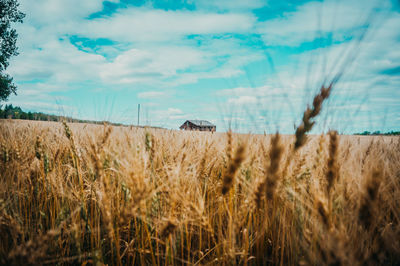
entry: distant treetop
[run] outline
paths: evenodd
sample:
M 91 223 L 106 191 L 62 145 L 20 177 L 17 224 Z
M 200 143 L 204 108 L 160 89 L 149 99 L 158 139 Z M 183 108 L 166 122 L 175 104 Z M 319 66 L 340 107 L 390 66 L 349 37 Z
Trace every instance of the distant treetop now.
M 18 10 L 19 4 L 16 0 L 0 0 L 0 101 L 6 101 L 11 93 L 17 94 L 16 93 L 17 86 L 13 83 L 13 78 L 4 72 L 9 65 L 8 59 L 9 61 L 10 57 L 18 55 L 18 49 L 16 45 L 16 41 L 18 36 L 15 29 L 11 28 L 11 23 L 22 23 L 25 16 L 26 15 Z

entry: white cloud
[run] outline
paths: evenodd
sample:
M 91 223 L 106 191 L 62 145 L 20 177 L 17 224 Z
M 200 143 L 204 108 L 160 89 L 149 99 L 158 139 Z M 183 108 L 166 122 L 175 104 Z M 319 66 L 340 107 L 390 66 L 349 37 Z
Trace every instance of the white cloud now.
M 340 41 L 347 37 L 356 29 L 362 26 L 366 23 L 372 8 L 387 8 L 390 3 L 389 1 L 383 1 L 377 6 L 377 1 L 367 1 L 351 0 L 345 1 L 329 0 L 321 2 L 310 2 L 298 7 L 296 11 L 285 13 L 280 17 L 258 24 L 258 30 L 267 45 L 278 45 L 297 46 L 305 42 L 312 41 L 321 34 L 324 35 L 328 33 L 332 33 L 332 39 Z
M 50 41 L 42 45 L 41 49 L 36 49 L 32 48 L 21 52 L 20 56 L 13 58 L 13 62 L 9 69 L 10 73 L 17 79 L 21 80 L 44 79 L 48 79 L 52 81 L 61 83 L 66 82 L 78 82 L 95 78 L 100 70 L 99 65 L 106 63 L 105 58 L 99 55 L 90 54 L 80 51 L 67 41 Z
M 384 74 L 385 70 L 392 69 L 400 65 L 400 52 L 397 48 L 400 34 L 395 25 L 400 25 L 400 13 L 392 12 L 378 27 L 373 26 L 368 33 L 367 37 L 359 43 L 355 41 L 335 44 L 327 47 L 315 49 L 292 56 L 293 61 L 302 62 L 307 62 L 312 69 L 307 69 L 307 65 L 303 63 L 300 67 L 296 68 L 296 77 L 303 77 L 304 82 L 300 83 L 301 85 L 305 84 L 305 78 L 309 79 L 309 84 L 317 89 L 324 80 L 330 81 L 337 73 L 343 73 L 340 86 L 350 89 L 354 92 L 359 93 L 366 92 L 374 84 L 380 83 L 383 81 L 391 83 L 399 83 L 395 76 L 389 76 Z M 288 69 L 293 66 L 284 66 L 280 68 L 281 72 L 295 72 Z M 280 78 L 284 80 L 291 77 L 285 75 Z
M 267 1 L 261 0 L 245 0 L 247 1 L 239 0 L 217 0 L 219 1 L 211 0 L 197 0 L 192 2 L 195 3 L 195 4 L 197 8 L 205 9 L 216 8 L 220 10 L 234 10 L 241 11 L 245 10 L 245 11 L 253 9 L 261 8 L 267 4 Z
M 256 104 L 257 102 L 257 98 L 254 96 L 240 96 L 237 98 L 232 98 L 228 99 L 228 104 L 241 105 L 249 105 Z
M 33 1 L 29 0 L 20 0 L 20 9 L 27 15 L 25 19 L 37 26 L 44 27 L 53 27 L 52 23 L 57 23 L 53 26 L 58 26 L 67 23 L 67 24 L 77 20 L 81 20 L 93 13 L 102 9 L 103 0 L 87 0 L 83 1 L 79 0 L 37 0 Z
M 168 108 L 167 113 L 168 115 L 172 115 L 183 114 L 183 111 L 177 108 Z
M 145 99 L 150 99 L 159 98 L 165 96 L 165 92 L 161 91 L 144 91 L 146 92 L 142 92 L 138 93 L 138 98 Z
M 278 95 L 282 93 L 282 89 L 280 88 L 274 87 L 270 85 L 267 85 L 263 86 L 254 88 L 248 87 L 238 87 L 231 89 L 225 89 L 217 91 L 216 94 L 219 96 L 235 96 L 252 95 L 256 97 L 265 97 L 269 96 Z
M 132 49 L 121 54 L 113 61 L 104 65 L 100 75 L 104 80 L 110 83 L 134 83 L 147 82 L 151 80 L 155 81 L 176 76 L 179 70 L 184 70 L 187 68 L 206 63 L 205 56 L 203 56 L 201 51 L 188 47 L 172 47 L 164 46 L 154 50 L 148 49 Z
M 245 33 L 250 31 L 257 19 L 250 13 L 245 14 L 233 13 L 228 13 L 224 14 L 195 11 L 168 11 L 144 8 L 127 8 L 119 11 L 110 17 L 100 18 L 88 21 L 83 26 L 76 29 L 76 33 L 92 38 L 107 38 L 120 41 L 129 42 L 161 42 L 170 41 L 175 42 L 188 35 L 196 35 L 230 33 Z
M 105 82 L 119 84 L 124 84 L 145 83 L 160 86 L 173 86 L 190 83 L 194 83 L 200 79 L 221 78 L 229 78 L 237 75 L 242 74 L 241 66 L 264 58 L 262 52 L 241 46 L 240 42 L 231 37 L 223 40 L 215 39 L 206 39 L 204 45 L 200 47 L 193 46 L 189 43 L 185 42 L 178 46 L 174 46 L 167 44 L 158 46 L 153 44 L 129 50 L 121 53 L 115 60 L 104 65 L 100 75 Z
M 95 87 L 123 87 L 145 83 L 150 86 L 174 86 L 187 83 L 194 83 L 203 78 L 225 78 L 241 74 L 240 66 L 263 57 L 257 51 L 242 47 L 235 38 L 213 39 L 209 34 L 246 33 L 252 29 L 257 19 L 250 13 L 219 13 L 207 11 L 167 11 L 152 9 L 148 7 L 132 7 L 117 10 L 113 15 L 92 20 L 86 19 L 89 15 L 102 9 L 102 1 L 86 1 L 82 4 L 77 0 L 68 1 L 56 0 L 42 0 L 34 2 L 25 0 L 21 2 L 21 8 L 27 15 L 24 24 L 16 26 L 19 33 L 18 45 L 20 49 L 20 56 L 13 58 L 9 72 L 14 76 L 16 81 L 30 81 L 36 79 L 61 88 L 67 88 L 69 83 L 93 82 L 103 85 Z M 73 35 L 79 35 L 86 38 L 108 38 L 116 42 L 116 45 L 96 47 L 97 55 L 94 49 L 82 47 L 78 48 L 71 44 L 69 38 Z M 186 39 L 187 35 L 201 34 L 203 44 L 199 46 L 195 40 Z M 225 61 L 216 64 L 216 57 L 223 57 Z M 112 55 L 107 59 L 105 55 Z

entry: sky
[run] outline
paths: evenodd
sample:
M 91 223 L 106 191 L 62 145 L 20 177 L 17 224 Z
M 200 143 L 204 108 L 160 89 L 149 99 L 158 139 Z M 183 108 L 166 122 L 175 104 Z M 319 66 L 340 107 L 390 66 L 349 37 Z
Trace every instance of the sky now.
M 26 15 L 24 24 L 17 24 L 19 56 L 12 58 L 8 70 L 18 87 L 17 96 L 11 96 L 8 102 L 25 110 L 70 116 L 83 119 L 104 120 L 128 124 L 137 124 L 137 105 L 141 105 L 140 124 L 176 129 L 188 119 L 205 119 L 217 125 L 217 131 L 224 131 L 231 127 L 234 131 L 246 133 L 280 132 L 293 134 L 295 126 L 301 122 L 302 114 L 322 85 L 327 84 L 340 74 L 340 78 L 317 120 L 313 133 L 335 129 L 342 133 L 400 130 L 400 9 L 398 0 L 330 0 L 326 1 L 218 0 L 161 0 L 155 1 L 129 0 L 19 0 L 21 9 Z

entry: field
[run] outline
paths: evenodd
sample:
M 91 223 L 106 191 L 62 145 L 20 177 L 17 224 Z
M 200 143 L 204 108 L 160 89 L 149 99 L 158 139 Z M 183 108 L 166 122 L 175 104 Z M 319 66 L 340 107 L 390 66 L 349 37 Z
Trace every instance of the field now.
M 19 265 L 58 264 L 107 265 L 183 265 L 187 264 L 204 265 L 267 265 L 352 265 L 400 265 L 400 137 L 343 136 L 332 133 L 309 136 L 261 135 L 225 133 L 185 132 L 157 129 L 69 123 L 0 120 L 1 159 L 0 166 L 0 265 Z

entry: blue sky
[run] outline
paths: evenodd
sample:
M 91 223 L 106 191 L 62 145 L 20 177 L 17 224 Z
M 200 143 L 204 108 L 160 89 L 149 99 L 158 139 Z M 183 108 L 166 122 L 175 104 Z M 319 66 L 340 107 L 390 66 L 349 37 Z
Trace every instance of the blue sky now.
M 378 1 L 342 0 L 317 1 L 207 0 L 156 1 L 100 0 L 20 0 L 22 10 L 26 15 L 25 23 L 16 26 L 19 34 L 18 44 L 20 55 L 12 59 L 8 70 L 18 86 L 18 95 L 10 97 L 9 102 L 26 110 L 39 111 L 82 118 L 136 124 L 137 104 L 141 103 L 141 124 L 177 129 L 187 119 L 205 119 L 217 124 L 217 131 L 224 131 L 231 125 L 234 130 L 241 132 L 271 132 L 278 129 L 285 133 L 293 133 L 294 124 L 299 124 L 303 111 L 324 80 L 331 80 L 339 71 L 344 73 L 318 120 L 314 133 L 334 129 L 347 133 L 369 130 L 400 130 L 400 9 L 397 1 L 383 0 Z M 362 41 L 356 41 L 366 30 L 366 21 L 370 24 Z

